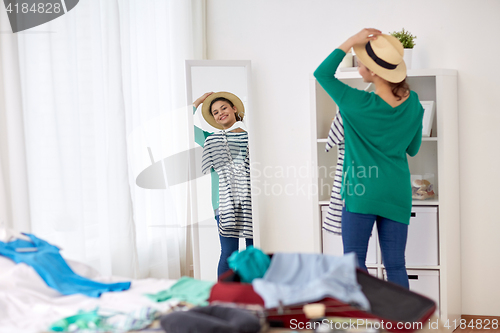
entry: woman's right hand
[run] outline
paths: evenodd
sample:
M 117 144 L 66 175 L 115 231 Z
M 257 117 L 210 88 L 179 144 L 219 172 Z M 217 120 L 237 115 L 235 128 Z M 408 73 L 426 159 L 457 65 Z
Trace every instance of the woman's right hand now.
M 368 41 L 377 39 L 377 37 L 383 33 L 380 30 L 371 28 L 366 28 L 364 29 L 352 36 L 340 46 L 339 45 L 339 49 L 341 49 L 345 52 L 347 53 L 354 45 L 361 44 L 366 44 Z
M 196 100 L 193 104 L 195 107 L 195 108 L 199 108 L 197 107 L 204 102 L 207 97 L 213 93 L 214 92 L 208 92 L 204 94 Z
M 375 40 L 382 32 L 380 30 L 371 28 L 366 28 L 351 37 L 352 42 L 354 45 L 359 44 L 365 44 L 369 41 L 371 40 Z

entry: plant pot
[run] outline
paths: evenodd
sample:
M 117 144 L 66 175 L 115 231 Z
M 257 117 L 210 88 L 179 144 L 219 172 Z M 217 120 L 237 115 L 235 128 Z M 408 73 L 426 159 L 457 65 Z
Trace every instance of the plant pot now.
M 413 49 L 405 48 L 404 51 L 404 55 L 403 59 L 406 65 L 407 69 L 411 69 L 412 61 L 412 57 Z

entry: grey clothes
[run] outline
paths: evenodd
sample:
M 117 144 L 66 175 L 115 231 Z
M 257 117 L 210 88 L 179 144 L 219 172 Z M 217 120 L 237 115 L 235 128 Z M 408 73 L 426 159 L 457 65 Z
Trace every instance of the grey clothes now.
M 275 308 L 281 304 L 286 305 L 303 304 L 318 301 L 326 297 L 331 297 L 350 304 L 356 304 L 361 310 L 370 310 L 369 301 L 363 293 L 356 279 L 356 258 L 353 252 L 340 257 L 318 254 L 290 253 L 277 253 L 273 255 L 270 267 L 262 279 L 255 279 L 252 283 L 254 290 L 263 298 L 266 308 Z
M 245 310 L 235 308 L 219 306 L 207 306 L 194 308 L 188 311 L 176 312 L 167 315 L 160 318 L 161 326 L 166 332 L 173 333 L 256 333 L 261 330 L 261 326 L 259 318 Z

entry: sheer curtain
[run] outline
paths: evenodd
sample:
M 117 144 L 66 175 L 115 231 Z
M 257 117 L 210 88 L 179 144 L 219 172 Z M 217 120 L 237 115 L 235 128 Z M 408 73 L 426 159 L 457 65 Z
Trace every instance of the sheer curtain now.
M 17 49 L 17 37 L 11 33 L 3 33 L 11 31 L 6 12 L 0 9 L 0 227 L 7 227 L 19 230 L 30 230 L 30 221 L 27 178 L 25 146 L 22 107 L 20 88 L 19 63 Z
M 58 19 L 8 38 L 17 38 L 17 57 L 19 65 L 21 103 L 24 129 L 31 232 L 61 247 L 66 257 L 89 263 L 103 274 L 136 278 L 147 277 L 177 278 L 189 273 L 188 242 L 186 229 L 188 197 L 185 185 L 169 187 L 165 190 L 142 189 L 135 185 L 137 175 L 152 163 L 146 147 L 150 147 L 156 160 L 186 149 L 189 129 L 186 108 L 184 60 L 203 58 L 204 0 L 143 1 L 137 0 L 90 0 L 79 2 L 77 7 Z M 2 69 L 10 66 L 2 57 Z M 0 48 L 7 41 L 3 33 Z M 4 94 L 5 101 L 16 97 Z

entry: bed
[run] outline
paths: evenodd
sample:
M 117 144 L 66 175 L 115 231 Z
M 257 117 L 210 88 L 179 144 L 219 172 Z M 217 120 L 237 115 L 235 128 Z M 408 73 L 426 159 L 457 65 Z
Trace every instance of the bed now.
M 117 292 L 106 292 L 98 298 L 90 297 L 80 294 L 65 296 L 47 286 L 46 284 L 33 268 L 23 263 L 17 264 L 5 257 L 0 256 L 0 333 L 34 333 L 47 332 L 48 327 L 56 321 L 66 317 L 74 315 L 80 310 L 90 311 L 97 307 L 111 311 L 128 313 L 144 307 L 150 307 L 165 313 L 179 302 L 175 300 L 158 303 L 150 300 L 143 295 L 147 293 L 155 293 L 170 288 L 176 280 L 156 279 L 151 278 L 135 280 L 114 276 L 102 276 L 94 269 L 87 265 L 76 261 L 66 260 L 76 274 L 101 282 L 110 282 L 131 281 L 131 286 L 129 290 Z
M 105 292 L 99 298 L 76 294 L 65 296 L 54 289 L 48 287 L 46 283 L 32 267 L 23 263 L 17 264 L 6 257 L 0 255 L 0 333 L 35 333 L 48 332 L 49 326 L 65 317 L 73 316 L 80 311 L 91 311 L 97 309 L 111 313 L 128 313 L 145 308 L 151 308 L 165 314 L 178 305 L 180 301 L 174 300 L 154 302 L 144 294 L 155 294 L 170 288 L 176 283 L 180 284 L 182 280 L 148 279 L 133 280 L 115 276 L 102 276 L 93 268 L 80 262 L 65 260 L 75 274 L 97 281 L 107 283 L 131 281 L 129 290 L 114 292 Z M 434 302 L 398 286 L 372 277 L 357 269 L 357 280 L 371 305 L 371 312 L 363 312 L 337 300 L 326 310 L 333 310 L 330 315 L 355 318 L 369 318 L 409 322 L 414 321 L 425 322 L 436 309 Z M 251 304 L 261 304 L 257 302 L 242 302 L 234 299 L 224 300 L 227 295 L 240 295 L 241 293 L 231 292 L 231 288 L 243 286 L 235 281 L 226 281 L 222 279 L 211 289 L 210 302 L 217 302 Z M 292 318 L 307 322 L 307 318 L 303 316 L 302 305 L 296 309 L 292 307 L 283 313 L 271 307 L 267 312 L 267 319 L 275 322 L 280 321 L 283 326 L 287 327 Z M 280 254 L 273 257 L 284 257 L 282 266 L 273 261 L 279 267 L 289 267 L 287 254 Z M 350 258 L 349 254 L 343 257 L 335 259 L 354 263 L 354 257 Z M 328 274 L 340 274 L 341 271 L 328 269 Z M 216 286 L 223 287 L 223 291 L 216 292 Z M 281 276 L 290 276 L 285 272 L 280 272 Z M 164 332 L 160 327 L 153 332 Z M 248 299 L 249 292 L 241 294 Z M 320 263 L 327 259 L 334 259 L 321 257 Z M 299 262 L 305 262 L 304 258 L 300 257 Z M 404 331 L 399 328 L 390 331 Z M 307 254 L 295 254 L 299 256 L 307 256 Z M 63 284 L 67 284 L 68 280 L 63 280 Z M 339 305 L 343 312 L 339 312 Z M 306 269 L 305 274 L 310 275 Z M 412 332 L 414 328 L 406 331 Z

